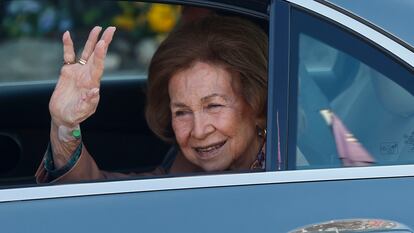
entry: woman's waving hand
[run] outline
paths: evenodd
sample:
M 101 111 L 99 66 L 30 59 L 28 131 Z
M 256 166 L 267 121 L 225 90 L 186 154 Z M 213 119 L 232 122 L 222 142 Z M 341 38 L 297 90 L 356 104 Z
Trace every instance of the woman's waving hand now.
M 52 117 L 50 138 L 53 155 L 54 168 L 58 169 L 68 164 L 74 151 L 81 146 L 79 124 L 88 118 L 95 112 L 99 102 L 100 94 L 99 96 L 100 81 L 103 74 L 104 66 L 104 62 L 109 44 L 112 40 L 115 31 L 115 27 L 108 27 L 99 39 L 99 34 L 103 28 L 96 26 L 91 31 L 79 60 L 76 63 L 76 55 L 74 51 L 74 46 L 69 32 L 65 32 L 62 39 L 63 43 L 64 60 L 59 79 L 56 86 L 49 103 L 49 110 Z M 81 150 L 81 153 L 87 153 L 86 150 Z
M 90 116 L 95 112 L 99 101 L 99 94 L 100 82 L 104 68 L 104 61 L 108 47 L 113 37 L 115 31 L 115 27 L 108 27 L 102 35 L 99 41 L 98 40 L 102 28 L 97 26 L 91 30 L 80 59 L 77 63 L 72 40 L 69 32 L 64 32 L 63 37 L 64 65 L 61 69 L 60 77 L 51 98 L 49 105 L 49 110 L 52 118 L 52 122 L 58 126 L 75 127 Z

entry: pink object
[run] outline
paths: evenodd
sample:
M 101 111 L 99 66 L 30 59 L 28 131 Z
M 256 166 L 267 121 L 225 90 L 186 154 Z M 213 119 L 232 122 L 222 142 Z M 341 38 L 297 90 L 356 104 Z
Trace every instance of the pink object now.
M 342 160 L 343 166 L 364 166 L 369 165 L 375 162 L 373 158 L 369 153 L 348 130 L 340 119 L 333 113 L 331 113 L 332 127 L 337 149 L 339 156 Z
M 277 113 L 277 127 L 278 133 L 277 131 L 278 135 L 278 145 L 277 143 L 278 151 L 278 170 L 281 170 L 282 161 L 281 157 L 280 144 L 280 132 L 279 123 L 279 119 L 278 110 Z

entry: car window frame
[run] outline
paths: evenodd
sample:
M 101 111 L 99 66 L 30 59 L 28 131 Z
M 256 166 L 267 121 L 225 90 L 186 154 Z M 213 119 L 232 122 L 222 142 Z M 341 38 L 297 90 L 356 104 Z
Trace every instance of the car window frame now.
M 406 47 L 406 44 L 400 44 L 398 40 L 396 41 L 387 34 L 380 34 L 375 28 L 371 28 L 369 24 L 364 24 L 364 21 L 359 21 L 348 15 L 336 11 L 321 3 L 315 3 L 310 1 L 294 0 L 288 0 L 291 4 L 290 9 L 291 13 L 294 10 L 309 14 L 310 17 L 314 17 L 326 23 L 330 23 L 337 31 L 341 31 L 359 42 L 363 43 L 382 53 L 392 61 L 400 65 L 401 67 L 414 74 L 414 53 Z M 289 65 L 289 111 L 288 131 L 290 132 L 288 136 L 288 148 L 286 157 L 287 163 L 287 170 L 296 170 L 297 127 L 298 99 L 298 76 L 291 78 L 290 76 L 295 73 L 292 63 L 295 63 L 290 60 Z M 400 84 L 409 81 L 399 80 L 395 80 L 395 78 L 387 77 L 394 82 Z M 410 60 L 408 62 L 405 60 L 411 52 Z M 290 40 L 288 45 L 290 50 L 292 45 Z M 288 59 L 294 59 L 295 55 L 291 55 Z M 343 18 L 350 17 L 347 19 Z M 291 31 L 290 29 L 289 36 Z
M 236 14 L 261 20 L 268 20 L 269 16 L 269 12 L 262 12 L 260 8 L 254 9 L 247 9 L 252 4 L 259 4 L 257 3 L 247 1 L 244 3 L 235 3 L 234 5 L 217 1 L 202 1 L 180 0 L 162 0 L 160 1 L 154 1 L 157 3 L 177 5 L 183 5 L 208 8 L 220 11 L 225 11 L 231 14 Z M 18 86 L 27 85 L 40 84 L 42 85 L 57 82 L 56 80 L 42 80 L 38 81 L 11 82 L 0 83 L 0 86 L 9 86 L 20 85 Z M 138 76 L 125 75 L 124 79 L 128 80 L 131 79 L 137 79 L 142 80 L 145 78 L 142 75 Z M 112 75 L 104 75 L 103 79 L 106 81 L 118 81 L 120 78 L 115 79 L 110 77 Z M 20 187 L 20 185 L 11 185 L 9 186 L 4 186 L 0 187 L 0 189 L 14 189 Z M 147 177 L 136 177 L 132 179 L 153 179 L 158 178 L 153 176 L 149 176 Z M 112 182 L 110 181 L 87 181 L 89 183 Z M 32 186 L 36 186 L 35 184 L 31 185 L 24 184 L 21 188 L 27 188 Z M 150 0 L 142 0 L 142 2 L 146 2 L 150 3 L 155 2 Z M 265 3 L 267 4 L 267 1 L 263 1 L 264 3 L 261 3 L 261 7 Z
M 356 20 L 354 15 L 346 14 L 341 10 L 331 8 L 326 4 L 319 1 L 293 0 L 282 0 L 289 3 L 293 7 L 307 11 L 314 15 L 321 17 L 330 22 L 333 23 L 347 31 L 376 46 L 384 52 L 392 56 L 411 70 L 414 71 L 414 54 L 412 50 L 414 48 L 407 48 L 405 44 L 401 44 L 399 40 L 393 39 L 395 38 L 387 33 L 384 34 L 379 30 L 377 26 L 374 27 L 363 20 Z
M 41 185 L 30 187 L 25 187 L 0 189 L 0 204 L 9 202 L 63 198 L 74 197 L 82 197 L 130 193 L 153 192 L 180 190 L 184 190 L 205 189 L 218 187 L 222 188 L 243 186 L 272 185 L 296 183 L 339 181 L 349 181 L 356 180 L 392 178 L 414 177 L 414 165 L 400 165 L 396 166 L 358 167 L 323 169 L 317 169 L 286 171 L 258 172 L 254 173 L 223 174 L 213 175 L 161 178 L 154 178 L 112 181 L 107 181 L 80 183 L 47 185 Z

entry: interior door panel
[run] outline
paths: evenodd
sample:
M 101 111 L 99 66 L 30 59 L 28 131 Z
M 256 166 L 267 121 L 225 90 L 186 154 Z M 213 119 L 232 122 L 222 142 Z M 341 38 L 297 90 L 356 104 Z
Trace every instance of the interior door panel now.
M 83 141 L 102 169 L 114 171 L 147 171 L 159 164 L 168 148 L 166 144 L 160 141 L 148 128 L 144 117 L 146 80 L 134 79 L 123 80 L 103 80 L 101 86 L 101 99 L 96 113 L 81 125 Z M 0 85 L 0 112 L 1 116 L 0 127 L 0 153 L 3 157 L 3 161 L 0 167 L 0 183 L 5 184 L 28 183 L 34 182 L 33 176 L 42 158 L 49 141 L 50 117 L 48 110 L 48 103 L 56 82 L 51 81 L 42 83 L 6 84 Z

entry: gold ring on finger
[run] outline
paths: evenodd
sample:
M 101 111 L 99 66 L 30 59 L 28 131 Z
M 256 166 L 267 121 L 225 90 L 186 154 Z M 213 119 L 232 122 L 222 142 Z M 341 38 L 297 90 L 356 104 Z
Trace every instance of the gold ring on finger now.
M 87 61 L 81 58 L 78 60 L 78 63 L 80 63 L 78 64 L 85 65 Z

